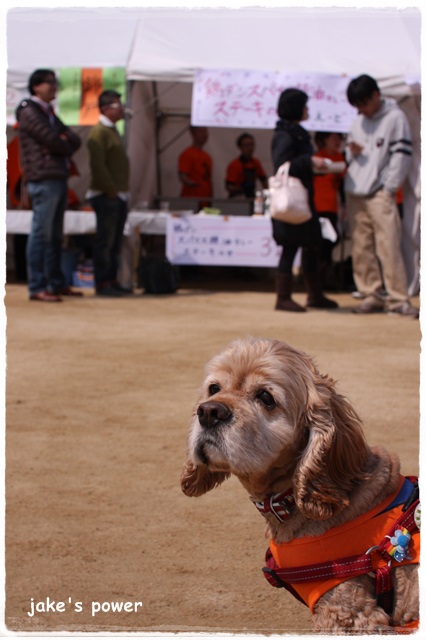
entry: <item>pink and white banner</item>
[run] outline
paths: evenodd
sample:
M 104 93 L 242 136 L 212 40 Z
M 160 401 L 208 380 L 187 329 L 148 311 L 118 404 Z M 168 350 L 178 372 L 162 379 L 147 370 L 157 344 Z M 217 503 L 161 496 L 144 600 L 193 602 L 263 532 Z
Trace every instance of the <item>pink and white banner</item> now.
M 198 126 L 225 127 L 259 129 L 274 129 L 277 119 L 277 105 L 280 94 L 284 89 L 292 87 L 305 91 L 309 97 L 309 120 L 302 123 L 305 129 L 313 131 L 325 131 L 348 132 L 357 111 L 347 102 L 346 91 L 350 78 L 345 76 L 309 73 L 304 74 L 298 73 L 205 69 L 197 72 L 195 76 L 192 98 L 192 107 L 191 124 Z

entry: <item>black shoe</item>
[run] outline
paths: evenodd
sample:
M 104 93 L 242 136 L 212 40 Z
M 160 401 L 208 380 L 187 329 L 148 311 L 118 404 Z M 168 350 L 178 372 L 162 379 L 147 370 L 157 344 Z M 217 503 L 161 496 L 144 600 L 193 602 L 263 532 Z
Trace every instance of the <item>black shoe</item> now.
M 120 292 L 124 295 L 130 295 L 134 294 L 133 289 L 124 287 L 118 283 L 114 283 L 113 288 Z
M 77 297 L 81 297 L 83 296 L 83 292 L 74 290 L 70 287 L 67 286 L 63 288 L 58 292 L 58 295 L 65 296 Z
M 306 306 L 310 308 L 325 309 L 334 309 L 338 308 L 338 303 L 324 296 L 312 299 L 308 299 Z
M 114 287 L 105 287 L 101 288 L 96 291 L 96 295 L 106 297 L 123 297 L 125 294 Z

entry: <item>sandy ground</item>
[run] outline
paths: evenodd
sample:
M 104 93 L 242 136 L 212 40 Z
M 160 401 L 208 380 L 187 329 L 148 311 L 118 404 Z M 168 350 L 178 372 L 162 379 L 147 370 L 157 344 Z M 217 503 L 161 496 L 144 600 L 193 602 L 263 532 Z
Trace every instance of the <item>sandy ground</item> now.
M 180 491 L 179 478 L 184 459 L 190 414 L 206 361 L 233 339 L 250 334 L 284 339 L 314 356 L 320 369 L 332 375 L 363 417 L 370 444 L 383 443 L 401 455 L 403 473 L 418 473 L 420 325 L 411 319 L 382 316 L 360 317 L 349 312 L 355 302 L 349 294 L 334 295 L 342 307 L 336 312 L 314 311 L 304 314 L 275 313 L 272 291 L 219 291 L 186 288 L 171 296 L 136 295 L 120 300 L 97 298 L 87 289 L 83 299 L 69 299 L 56 305 L 28 301 L 25 285 L 6 286 L 7 335 L 6 492 L 6 627 L 13 631 L 125 632 L 202 632 L 310 634 L 310 613 L 284 591 L 271 588 L 261 573 L 266 545 L 262 521 L 235 478 L 200 499 L 188 499 Z M 111 611 L 111 603 L 132 603 L 124 611 Z M 304 294 L 294 296 L 303 303 Z

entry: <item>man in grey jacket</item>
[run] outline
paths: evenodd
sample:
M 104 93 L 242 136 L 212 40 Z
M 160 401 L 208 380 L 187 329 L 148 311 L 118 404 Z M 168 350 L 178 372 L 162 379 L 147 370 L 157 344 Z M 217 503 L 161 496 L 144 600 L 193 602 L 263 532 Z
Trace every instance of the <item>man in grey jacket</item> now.
M 28 87 L 31 97 L 22 101 L 16 110 L 20 148 L 21 162 L 27 189 L 33 211 L 32 226 L 27 245 L 28 286 L 30 299 L 45 302 L 60 302 L 63 296 L 83 295 L 73 290 L 65 284 L 65 278 L 61 268 L 61 261 L 63 230 L 63 220 L 67 202 L 67 181 L 70 174 L 70 157 L 80 147 L 81 139 L 56 116 L 51 105 L 57 93 L 57 81 L 54 71 L 49 69 L 38 69 L 31 74 Z
M 400 188 L 409 171 L 412 152 L 411 135 L 407 119 L 394 100 L 382 97 L 376 81 L 368 75 L 361 75 L 350 82 L 347 91 L 348 102 L 359 110 L 349 134 L 347 153 L 348 168 L 345 180 L 345 188 L 347 195 L 347 212 L 351 227 L 353 274 L 358 291 L 365 296 L 363 302 L 352 311 L 363 314 L 386 311 L 390 314 L 419 318 L 419 312 L 409 302 L 406 273 L 401 248 L 401 221 L 395 198 L 396 191 Z M 382 294 L 384 285 L 386 295 Z

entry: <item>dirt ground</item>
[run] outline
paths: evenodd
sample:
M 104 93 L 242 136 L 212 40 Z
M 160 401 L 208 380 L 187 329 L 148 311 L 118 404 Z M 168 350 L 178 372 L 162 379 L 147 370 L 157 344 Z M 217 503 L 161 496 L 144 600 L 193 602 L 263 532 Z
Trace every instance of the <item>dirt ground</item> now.
M 245 290 L 180 289 L 177 294 L 162 296 L 135 295 L 124 299 L 99 299 L 88 289 L 82 299 L 67 299 L 61 304 L 29 303 L 25 285 L 6 285 L 7 341 L 6 404 L 6 591 L 5 624 L 8 630 L 18 632 L 48 632 L 195 633 L 310 634 L 310 612 L 287 593 L 269 586 L 261 573 L 267 543 L 263 522 L 235 478 L 201 498 L 186 498 L 180 490 L 179 479 L 185 455 L 190 414 L 206 361 L 233 339 L 250 334 L 283 339 L 315 356 L 319 368 L 339 381 L 338 388 L 350 398 L 363 419 L 370 444 L 382 443 L 400 454 L 404 473 L 418 473 L 420 322 L 381 315 L 361 317 L 349 312 L 355 302 L 349 293 L 335 294 L 341 309 L 294 314 L 275 312 L 273 291 Z M 125 610 L 111 610 L 111 603 L 130 603 Z M 296 300 L 303 303 L 305 296 L 297 293 Z

